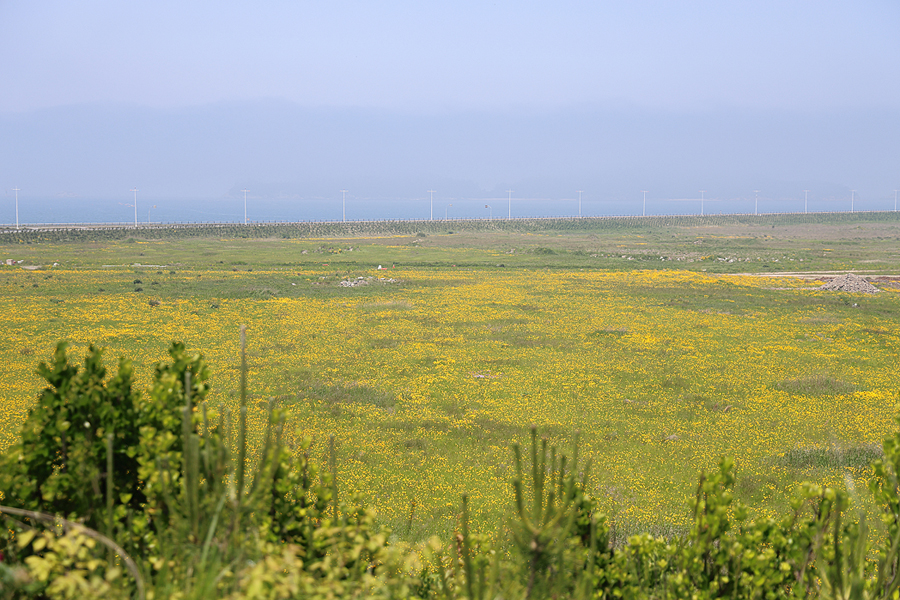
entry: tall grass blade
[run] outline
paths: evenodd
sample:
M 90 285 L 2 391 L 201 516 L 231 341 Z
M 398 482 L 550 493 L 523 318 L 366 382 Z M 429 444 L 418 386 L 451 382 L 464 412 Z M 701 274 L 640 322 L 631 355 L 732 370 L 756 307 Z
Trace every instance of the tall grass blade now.
M 335 436 L 330 434 L 329 439 L 329 468 L 331 475 L 332 501 L 333 505 L 333 520 L 335 524 L 338 522 L 338 495 L 337 472 L 337 462 Z
M 115 521 L 114 510 L 114 500 L 113 455 L 114 433 L 108 433 L 106 437 L 107 468 L 106 477 L 106 498 L 107 520 L 107 535 L 110 539 L 114 538 L 114 525 Z M 109 563 L 112 563 L 112 551 L 110 551 Z
M 227 496 L 222 494 L 217 505 L 211 521 L 205 538 L 203 547 L 201 552 L 200 569 L 202 571 L 206 563 L 210 548 L 212 545 L 220 516 L 222 512 Z
M 246 450 L 247 384 L 247 375 L 248 371 L 246 349 L 246 325 L 241 325 L 240 332 L 241 358 L 240 401 L 239 426 L 238 437 L 237 482 L 238 503 L 240 503 L 244 490 L 244 485 Z
M 474 585 L 474 580 L 471 556 L 469 529 L 468 495 L 463 493 L 462 498 L 462 554 L 467 594 L 468 600 L 475 600 Z

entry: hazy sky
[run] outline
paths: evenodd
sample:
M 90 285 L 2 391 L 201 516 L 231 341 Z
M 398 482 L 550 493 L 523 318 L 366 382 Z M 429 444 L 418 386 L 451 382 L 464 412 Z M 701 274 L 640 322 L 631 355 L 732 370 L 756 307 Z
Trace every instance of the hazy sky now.
M 88 102 L 124 102 L 155 107 L 176 107 L 222 101 L 277 98 L 308 106 L 355 106 L 417 111 L 508 108 L 539 109 L 588 104 L 629 104 L 670 109 L 730 107 L 823 109 L 839 107 L 898 106 L 900 96 L 900 4 L 894 0 L 617 1 L 392 2 L 268 0 L 264 2 L 202 1 L 3 0 L 0 4 L 0 110 L 23 110 Z
M 900 131 L 900 1 L 670 1 L 498 2 L 226 1 L 0 0 L 0 187 L 26 186 L 44 193 L 114 194 L 126 179 L 168 195 L 221 196 L 242 185 L 279 185 L 302 195 L 304 187 L 327 189 L 354 177 L 358 186 L 398 187 L 433 180 L 468 182 L 482 189 L 510 185 L 565 189 L 593 185 L 595 194 L 655 186 L 659 194 L 675 195 L 730 178 L 735 192 L 761 185 L 828 185 L 888 196 L 900 183 L 900 155 L 892 146 Z M 298 173 L 296 166 L 312 163 L 316 171 Z M 101 169 L 94 156 L 110 157 Z M 306 137 L 301 147 L 286 138 Z

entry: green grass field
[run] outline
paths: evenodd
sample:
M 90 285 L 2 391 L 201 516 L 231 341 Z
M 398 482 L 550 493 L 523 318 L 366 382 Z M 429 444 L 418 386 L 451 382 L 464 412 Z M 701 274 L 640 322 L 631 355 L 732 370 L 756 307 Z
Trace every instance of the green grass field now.
M 360 491 L 402 538 L 417 539 L 452 528 L 460 494 L 466 491 L 482 527 L 494 527 L 509 509 L 510 443 L 525 440 L 532 422 L 556 444 L 568 446 L 580 431 L 582 454 L 593 461 L 591 485 L 623 533 L 647 526 L 657 531 L 679 531 L 687 521 L 686 500 L 700 470 L 713 468 L 721 454 L 737 458 L 739 495 L 759 514 L 782 512 L 793 486 L 804 478 L 842 486 L 846 474 L 862 485 L 882 438 L 891 430 L 900 381 L 896 370 L 900 336 L 900 296 L 892 281 L 882 281 L 879 295 L 856 295 L 818 291 L 822 272 L 852 270 L 885 277 L 900 274 L 900 218 L 884 212 L 878 219 L 769 218 L 667 221 L 631 220 L 625 227 L 602 224 L 529 231 L 460 223 L 445 231 L 362 237 L 197 237 L 154 239 L 152 230 L 123 239 L 6 241 L 0 256 L 17 264 L 0 267 L 0 321 L 7 339 L 0 353 L 3 382 L 0 445 L 8 445 L 42 385 L 34 370 L 60 339 L 70 339 L 76 357 L 91 343 L 106 347 L 109 366 L 119 354 L 134 358 L 139 380 L 145 381 L 173 338 L 203 352 L 213 368 L 211 404 L 234 406 L 238 387 L 238 326 L 249 325 L 251 419 L 258 436 L 269 397 L 290 410 L 292 430 L 315 436 L 314 452 L 323 455 L 327 435 L 337 435 L 342 489 Z

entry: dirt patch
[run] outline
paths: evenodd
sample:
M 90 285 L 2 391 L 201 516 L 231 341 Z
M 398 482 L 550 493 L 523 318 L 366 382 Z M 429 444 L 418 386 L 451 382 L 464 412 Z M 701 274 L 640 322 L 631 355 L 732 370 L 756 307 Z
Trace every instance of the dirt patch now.
M 826 282 L 826 285 L 831 284 L 836 280 L 844 278 L 848 274 L 841 271 L 797 271 L 793 272 L 759 272 L 755 273 L 751 272 L 732 274 L 731 275 L 755 277 L 788 278 L 801 279 L 808 282 L 821 281 Z M 861 275 L 854 274 L 854 276 L 872 285 L 876 284 L 882 288 L 887 288 L 900 289 L 900 275 Z M 771 289 L 797 289 L 795 288 L 768 288 Z M 857 274 L 865 271 L 856 271 Z
M 871 282 L 876 283 L 881 287 L 884 288 L 900 289 L 900 277 L 875 277 L 870 279 Z

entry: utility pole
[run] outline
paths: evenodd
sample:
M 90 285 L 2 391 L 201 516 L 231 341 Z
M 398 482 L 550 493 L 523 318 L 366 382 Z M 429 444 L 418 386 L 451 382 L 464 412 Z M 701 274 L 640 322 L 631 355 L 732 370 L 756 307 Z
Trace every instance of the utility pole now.
M 19 223 L 18 199 L 18 191 L 20 191 L 20 188 L 16 187 L 14 188 L 13 188 L 15 192 L 15 197 L 16 219 L 16 227 L 17 231 L 20 228 Z M 895 202 L 895 211 L 896 209 L 896 200 Z
M 247 215 L 247 194 L 250 190 L 244 189 L 240 191 L 242 191 L 244 196 L 244 222 L 245 226 L 248 222 Z
M 428 190 L 431 196 L 430 203 L 431 211 L 431 215 L 430 220 L 434 221 L 433 210 L 433 195 L 435 191 L 433 190 Z
M 134 225 L 136 229 L 137 227 L 137 205 L 136 196 L 137 188 L 134 188 L 131 190 L 134 194 Z

